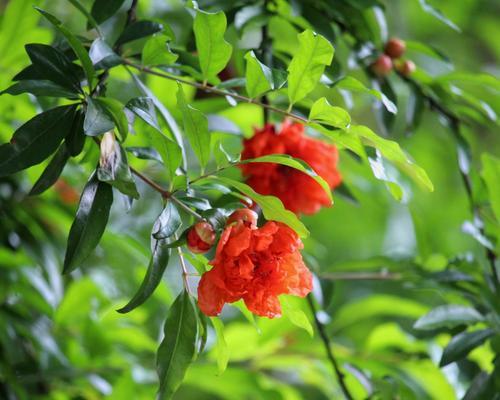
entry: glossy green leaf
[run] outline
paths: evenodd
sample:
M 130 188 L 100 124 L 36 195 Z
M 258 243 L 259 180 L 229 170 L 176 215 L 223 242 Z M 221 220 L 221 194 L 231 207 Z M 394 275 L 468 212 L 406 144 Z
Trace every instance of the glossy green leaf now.
M 287 166 L 294 169 L 298 170 L 308 175 L 316 181 L 323 189 L 328 196 L 331 202 L 333 203 L 333 200 L 331 190 L 327 182 L 312 169 L 307 163 L 302 160 L 290 156 L 285 154 L 273 154 L 271 155 L 267 155 L 256 158 L 243 160 L 239 162 L 241 164 L 254 163 L 258 162 L 263 163 L 274 163 Z
M 182 113 L 185 133 L 190 143 L 192 148 L 200 163 L 202 169 L 207 165 L 210 155 L 210 134 L 208 128 L 208 122 L 206 116 L 200 111 L 187 104 L 185 96 L 181 85 L 178 83 L 177 103 Z
M 112 118 L 106 111 L 106 110 L 100 103 L 89 97 L 87 99 L 87 107 L 84 122 L 84 131 L 86 135 L 91 136 L 97 136 L 113 129 L 114 127 L 114 123 Z
M 347 111 L 339 107 L 332 106 L 324 96 L 315 102 L 312 106 L 310 110 L 309 119 L 315 121 L 337 128 L 346 128 L 350 124 L 351 120 L 350 116 Z
M 62 144 L 51 160 L 39 178 L 34 185 L 28 195 L 37 195 L 42 193 L 49 188 L 56 182 L 63 170 L 70 156 L 67 149 L 65 144 Z
M 459 325 L 470 325 L 484 320 L 483 316 L 473 308 L 459 305 L 443 305 L 435 308 L 417 320 L 414 325 L 414 329 L 429 330 L 441 328 L 452 328 Z
M 309 232 L 302 222 L 297 217 L 294 213 L 284 208 L 283 203 L 277 198 L 273 196 L 269 196 L 261 195 L 256 192 L 249 186 L 241 182 L 229 178 L 217 176 L 211 176 L 210 178 L 224 185 L 233 187 L 256 202 L 262 209 L 265 218 L 270 221 L 276 221 L 284 223 L 294 230 L 300 237 L 304 237 L 308 236 Z
M 158 395 L 159 400 L 171 399 L 173 395 L 177 390 L 182 382 L 189 366 L 193 360 L 196 354 L 196 346 L 198 330 L 197 312 L 188 293 L 184 290 L 177 298 L 171 307 L 166 321 L 164 327 L 164 338 L 160 345 L 157 355 L 157 370 L 160 382 L 160 389 Z
M 485 329 L 471 332 L 463 332 L 453 337 L 444 350 L 439 365 L 442 367 L 451 363 L 462 359 L 467 356 L 467 354 L 475 348 L 481 345 L 481 344 L 496 333 L 493 329 Z
M 65 139 L 65 143 L 70 156 L 75 157 L 79 155 L 83 150 L 85 144 L 86 136 L 84 132 L 84 125 L 85 113 L 80 107 L 76 112 L 71 129 L 71 130 Z
M 173 64 L 177 60 L 179 56 L 171 51 L 168 41 L 171 40 L 171 37 L 163 34 L 159 34 L 152 37 L 148 40 L 144 46 L 142 53 L 142 63 L 143 65 L 152 67 L 157 66 L 161 66 Z
M 123 4 L 125 0 L 95 0 L 92 6 L 90 13 L 98 25 L 105 21 L 112 17 L 120 9 Z
M 332 62 L 334 51 L 333 47 L 328 40 L 310 30 L 306 30 L 298 35 L 299 46 L 288 68 L 288 97 L 291 105 L 301 100 L 311 92 L 317 84 L 326 66 Z
M 92 44 L 89 51 L 89 56 L 92 62 L 96 69 L 111 68 L 122 63 L 121 57 L 115 53 L 111 47 L 101 38 L 97 38 Z
M 100 181 L 106 182 L 115 187 L 122 193 L 133 198 L 137 199 L 141 196 L 139 194 L 127 160 L 126 152 L 115 139 L 113 133 L 108 132 L 103 137 L 101 141 L 101 152 L 99 164 L 99 168 L 97 170 L 97 176 Z
M 121 141 L 123 141 L 126 139 L 128 132 L 128 121 L 124 112 L 122 103 L 115 99 L 107 97 L 101 97 L 93 99 L 94 103 L 98 103 L 111 119 L 116 127 L 118 131 Z
M 146 274 L 139 289 L 130 301 L 123 307 L 117 311 L 121 313 L 127 313 L 141 305 L 152 295 L 160 283 L 169 261 L 170 255 L 170 248 L 165 246 L 165 241 L 161 240 L 155 240 L 153 251 L 147 270 Z
M 163 26 L 156 22 L 144 20 L 141 20 L 128 25 L 117 40 L 114 46 L 119 46 L 128 42 L 150 36 L 162 30 Z
M 98 180 L 96 174 L 93 174 L 83 190 L 75 219 L 71 227 L 69 234 L 64 262 L 63 273 L 68 273 L 79 267 L 88 257 L 96 247 L 99 242 L 107 224 L 110 210 L 113 200 L 113 196 L 112 187 L 108 184 Z
M 489 199 L 496 218 L 499 223 L 500 221 L 500 187 L 499 183 L 500 177 L 500 159 L 492 155 L 487 153 L 483 153 L 481 157 L 482 164 L 483 168 L 481 173 L 482 177 L 486 184 L 489 196 Z
M 148 124 L 158 130 L 160 130 L 154 104 L 152 100 L 148 97 L 137 97 L 132 99 L 126 104 L 126 108 L 127 108 L 133 112 Z
M 272 89 L 273 89 L 273 77 L 272 70 L 268 67 L 260 62 L 252 50 L 245 55 L 246 63 L 246 72 L 245 76 L 246 80 L 246 90 L 249 97 L 254 98 Z
M 217 363 L 218 369 L 218 373 L 221 374 L 226 370 L 229 359 L 229 350 L 225 339 L 224 332 L 224 325 L 221 319 L 217 317 L 211 317 L 210 319 L 215 330 L 217 339 L 216 350 Z
M 169 238 L 178 230 L 182 223 L 180 215 L 174 202 L 169 200 L 166 204 L 164 209 L 160 214 L 155 223 L 155 227 L 152 236 L 156 239 L 164 239 Z
M 70 132 L 75 112 L 75 106 L 71 105 L 57 107 L 37 115 L 16 130 L 9 143 L 0 145 L 0 176 L 6 176 L 40 163 L 54 153 L 63 139 Z
M 87 77 L 88 87 L 92 89 L 95 73 L 92 62 L 87 51 L 84 47 L 80 40 L 75 37 L 58 19 L 49 13 L 39 8 L 35 7 L 60 33 L 64 36 L 75 53 L 80 61 Z
M 55 83 L 48 80 L 24 80 L 14 84 L 0 93 L 0 95 L 4 94 L 17 95 L 26 93 L 30 93 L 36 96 L 61 97 L 72 99 L 78 98 L 78 95 L 73 91 L 71 91 Z
M 218 76 L 216 75 L 225 68 L 232 54 L 232 47 L 224 38 L 227 23 L 225 14 L 221 11 L 214 13 L 205 12 L 197 9 L 193 27 L 200 66 L 204 81 Z
M 157 161 L 161 163 L 163 163 L 163 161 L 158 151 L 155 149 L 151 147 L 147 147 L 129 146 L 131 147 L 126 147 L 125 150 L 130 153 L 136 157 L 140 159 L 147 160 L 152 160 Z

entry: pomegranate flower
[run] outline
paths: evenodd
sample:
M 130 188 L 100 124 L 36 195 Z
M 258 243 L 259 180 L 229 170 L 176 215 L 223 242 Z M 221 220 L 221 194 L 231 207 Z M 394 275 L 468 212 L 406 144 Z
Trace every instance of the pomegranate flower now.
M 253 137 L 244 141 L 242 155 L 243 160 L 255 158 L 271 154 L 286 154 L 304 161 L 319 175 L 326 181 L 331 189 L 341 184 L 341 176 L 336 167 L 338 160 L 338 151 L 335 146 L 304 135 L 304 125 L 284 121 L 280 132 L 276 132 L 275 127 L 269 124 L 262 129 L 256 131 Z M 251 163 L 241 165 L 241 170 L 249 185 L 260 194 L 276 196 L 281 200 L 286 208 L 296 213 L 313 214 L 319 211 L 321 207 L 330 205 L 330 199 L 321 186 L 312 178 L 306 174 L 290 167 L 272 163 Z
M 214 267 L 202 276 L 198 289 L 198 301 L 201 311 L 209 316 L 214 316 L 220 313 L 225 303 L 230 303 L 243 299 L 249 310 L 257 315 L 272 318 L 281 316 L 281 308 L 278 296 L 282 294 L 289 294 L 304 297 L 312 290 L 312 275 L 305 265 L 299 250 L 303 247 L 302 242 L 294 231 L 284 224 L 271 221 L 259 228 L 240 220 L 226 227 L 217 246 L 215 258 L 209 263 Z

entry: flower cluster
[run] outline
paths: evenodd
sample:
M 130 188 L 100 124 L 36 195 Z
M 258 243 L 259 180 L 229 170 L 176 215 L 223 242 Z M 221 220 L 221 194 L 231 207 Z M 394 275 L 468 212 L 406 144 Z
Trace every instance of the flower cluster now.
M 220 313 L 225 303 L 230 303 L 243 299 L 249 310 L 257 315 L 271 318 L 281 316 L 281 308 L 278 296 L 282 294 L 290 294 L 304 297 L 312 290 L 312 275 L 305 265 L 299 250 L 302 248 L 302 242 L 293 230 L 284 224 L 271 221 L 266 223 L 260 228 L 243 220 L 239 220 L 226 227 L 217 246 L 215 258 L 209 263 L 214 267 L 202 276 L 198 289 L 198 301 L 200 309 L 207 315 L 214 316 Z
M 269 124 L 260 130 L 256 130 L 255 135 L 250 139 L 244 141 L 242 155 L 243 160 L 255 158 L 265 155 L 274 154 L 286 154 L 304 161 L 320 176 L 325 180 L 332 189 L 341 183 L 341 176 L 336 168 L 338 160 L 338 151 L 336 147 L 330 144 L 308 137 L 304 133 L 304 125 L 285 121 L 280 131 L 276 131 L 274 126 Z M 290 167 L 272 163 L 251 163 L 241 165 L 242 172 L 250 186 L 260 194 L 276 196 L 281 200 L 286 208 L 296 213 L 312 214 L 317 212 L 323 206 L 330 206 L 330 201 L 328 196 L 317 182 L 306 174 Z

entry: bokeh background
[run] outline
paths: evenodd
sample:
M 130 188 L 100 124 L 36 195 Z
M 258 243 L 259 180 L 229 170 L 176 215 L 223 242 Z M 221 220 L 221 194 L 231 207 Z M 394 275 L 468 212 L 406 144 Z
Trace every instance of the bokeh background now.
M 433 112 L 425 111 L 417 128 L 409 130 L 405 112 L 411 96 L 405 83 L 394 76 L 391 81 L 398 95 L 399 114 L 391 134 L 428 173 L 436 188 L 433 193 L 425 192 L 403 180 L 406 201 L 396 202 L 381 182 L 374 179 L 370 168 L 342 152 L 340 169 L 355 200 L 338 194 L 334 206 L 304 220 L 312 235 L 306 240 L 305 258 L 322 281 L 316 285 L 325 311 L 322 316 L 340 359 L 347 366 L 348 383 L 358 398 L 368 397 L 366 374 L 391 388 L 397 385 L 400 399 L 461 399 L 471 378 L 480 369 L 492 371 L 494 353 L 488 344 L 471 352 L 465 374 L 453 364 L 441 369 L 436 366 L 443 346 L 450 338 L 446 333 L 432 338 L 412 328 L 414 321 L 435 305 L 463 299 L 437 286 L 432 275 L 452 264 L 479 276 L 484 268 L 484 248 L 462 230 L 464 222 L 471 219 L 469 202 L 459 174 L 453 137 Z M 0 399 L 153 399 L 156 391 L 155 354 L 167 309 L 181 288 L 179 267 L 174 259 L 159 289 L 145 305 L 124 316 L 114 311 L 136 292 L 148 264 L 150 227 L 161 210 L 161 202 L 148 188 L 138 183 L 142 198 L 128 212 L 125 202 L 114 202 L 111 221 L 95 254 L 72 276 L 61 276 L 66 239 L 82 188 L 93 164 L 87 158 L 68 165 L 57 185 L 39 197 L 25 196 L 44 167 L 35 167 L 10 179 L 0 179 Z M 286 321 L 259 319 L 255 327 L 235 308 L 227 307 L 224 316 L 230 361 L 227 371 L 218 376 L 213 331 L 210 335 L 206 353 L 192 365 L 176 399 L 337 399 L 338 391 L 320 340 Z M 437 74 L 449 71 L 486 72 L 500 77 L 500 3 L 496 0 L 444 0 L 433 2 L 462 30 L 460 34 L 423 11 L 417 0 L 385 1 L 388 35 L 433 46 L 450 57 L 450 65 L 410 49 L 409 55 L 419 67 Z M 57 15 L 75 32 L 85 32 L 85 20 L 66 0 L 0 0 L 0 89 L 8 88 L 11 78 L 29 62 L 22 46 L 30 42 L 48 43 L 58 39 L 31 6 L 38 5 Z M 15 129 L 54 100 L 38 103 L 27 94 L 19 96 L 0 95 L 0 140 L 6 143 Z M 139 15 L 166 22 L 174 29 L 179 43 L 187 43 L 191 18 L 178 0 L 139 0 Z M 234 122 L 246 135 L 263 122 L 260 108 L 245 103 L 232 108 L 224 99 L 196 98 L 193 104 L 208 114 L 217 113 Z M 500 155 L 498 130 L 487 127 L 469 132 L 476 162 L 472 168 L 480 169 L 479 156 L 484 150 Z M 353 94 L 351 111 L 354 120 L 378 131 L 377 106 L 369 95 Z M 126 71 L 116 67 L 111 74 L 108 94 L 124 101 L 138 94 Z M 177 118 L 174 83 L 149 76 L 145 81 Z M 161 169 L 135 158 L 131 163 L 161 181 Z M 361 271 L 395 278 L 391 279 L 351 280 L 351 275 Z M 239 149 L 241 137 L 217 134 L 233 152 Z M 493 108 L 500 109 L 500 99 L 492 95 L 487 99 Z M 341 44 L 334 43 L 339 59 L 348 57 Z M 332 92 L 332 97 L 346 107 L 346 98 Z M 235 32 L 228 32 L 232 42 L 237 40 Z M 131 142 L 141 144 L 140 133 Z M 113 18 L 124 20 L 123 11 Z M 90 9 L 90 1 L 81 2 Z

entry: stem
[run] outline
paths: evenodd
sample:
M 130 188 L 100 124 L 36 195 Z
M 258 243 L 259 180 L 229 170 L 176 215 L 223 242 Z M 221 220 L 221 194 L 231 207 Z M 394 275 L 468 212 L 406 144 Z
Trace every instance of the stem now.
M 345 374 L 341 371 L 337 361 L 333 353 L 332 348 L 329 337 L 327 336 L 325 328 L 323 324 L 319 320 L 317 316 L 317 310 L 313 299 L 311 295 L 307 295 L 307 300 L 311 311 L 313 315 L 317 330 L 323 342 L 327 356 L 332 366 L 337 377 L 338 382 L 345 398 L 348 400 L 353 400 L 353 398 L 349 391 L 345 382 Z
M 380 272 L 352 272 L 354 273 L 346 272 L 335 272 L 333 273 L 329 273 L 321 274 L 320 278 L 329 280 L 338 281 L 347 281 L 370 280 L 392 280 L 394 281 L 402 279 L 402 275 L 398 273 Z
M 205 218 L 203 217 L 195 211 L 193 210 L 181 201 L 175 197 L 174 196 L 170 196 L 170 199 L 178 205 L 185 211 L 189 214 L 193 216 L 197 219 L 200 220 L 204 220 Z
M 138 177 L 155 190 L 161 194 L 163 198 L 171 198 L 171 193 L 167 190 L 163 188 L 159 185 L 146 176 L 132 167 L 129 167 L 132 173 Z
M 178 82 L 184 84 L 192 86 L 210 93 L 222 96 L 228 96 L 244 102 L 255 104 L 265 109 L 275 112 L 304 123 L 309 123 L 308 119 L 292 113 L 288 111 L 275 107 L 269 104 L 265 104 L 255 99 L 250 98 L 237 93 L 228 92 L 209 85 L 187 80 L 180 77 L 163 72 L 156 71 L 152 69 L 134 63 L 124 58 L 123 63 L 142 72 Z
M 188 279 L 189 274 L 186 265 L 185 260 L 180 247 L 177 247 L 178 254 L 182 270 L 182 275 L 184 286 L 188 293 L 192 295 L 189 284 Z M 177 234 L 175 237 L 177 241 Z

